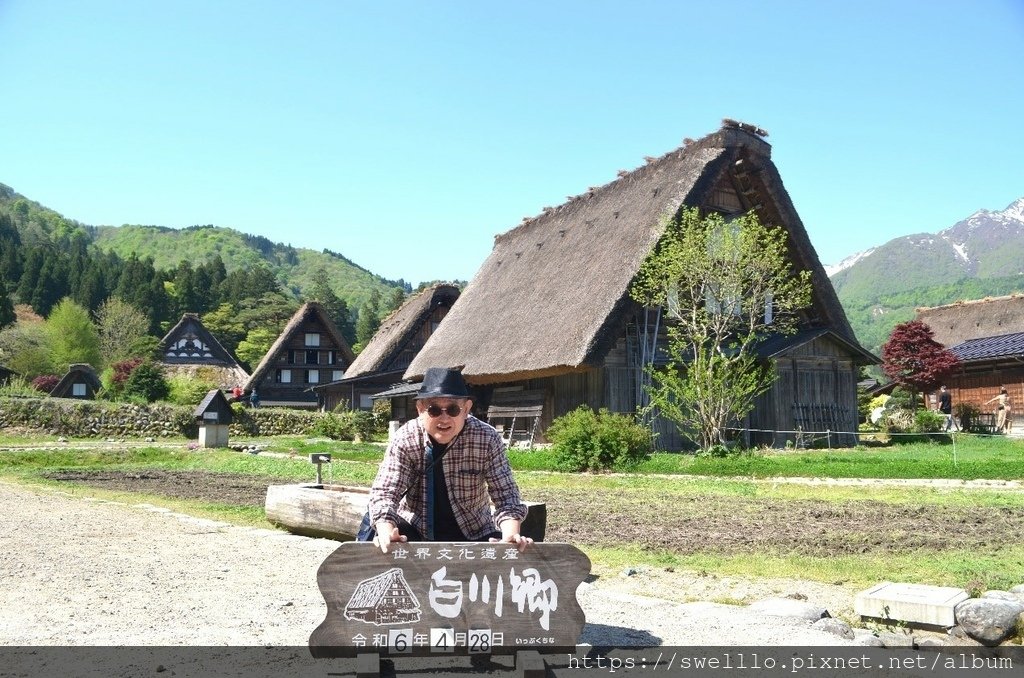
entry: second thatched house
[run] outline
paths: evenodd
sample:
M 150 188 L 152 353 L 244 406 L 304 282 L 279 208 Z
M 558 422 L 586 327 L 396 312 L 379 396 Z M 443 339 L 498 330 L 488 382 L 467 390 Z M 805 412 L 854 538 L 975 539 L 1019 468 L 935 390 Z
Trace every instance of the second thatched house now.
M 213 381 L 219 388 L 227 390 L 245 383 L 250 377 L 234 357 L 203 324 L 196 313 L 185 313 L 180 320 L 160 341 L 161 361 L 164 373 L 168 375 L 183 374 L 190 377 L 203 376 Z
M 773 344 L 770 354 L 779 364 L 779 378 L 745 423 L 749 443 L 784 445 L 798 428 L 847 432 L 833 443 L 852 442 L 858 424 L 856 390 L 859 366 L 878 360 L 860 347 L 771 158 L 771 148 L 758 128 L 726 120 L 721 130 L 659 157 L 603 186 L 594 187 L 496 237 L 493 250 L 439 328 L 406 371 L 406 380 L 420 379 L 429 366 L 461 366 L 468 383 L 475 388 L 481 414 L 498 395 L 504 408 L 514 407 L 517 391 L 533 403 L 539 395 L 543 404 L 538 431 L 544 431 L 552 419 L 582 405 L 632 413 L 641 400 L 642 338 L 653 322 L 628 294 L 634 276 L 663 233 L 664 219 L 689 206 L 734 216 L 753 209 L 764 223 L 780 226 L 787 231 L 789 254 L 795 267 L 812 272 L 813 304 L 802 313 L 800 334 Z M 669 450 L 691 445 L 668 422 L 658 422 L 659 444 Z
M 954 404 L 969 405 L 990 416 L 995 406 L 987 402 L 1005 386 L 1015 410 L 1019 412 L 1024 404 L 1024 294 L 1006 296 L 968 301 L 917 310 L 917 319 L 927 324 L 933 331 L 935 340 L 950 349 L 961 361 L 959 369 L 947 378 L 946 383 Z M 928 394 L 929 406 L 937 407 L 938 395 L 936 391 Z M 994 421 L 994 415 L 986 418 Z
M 244 389 L 248 396 L 255 390 L 262 406 L 272 406 L 314 409 L 320 404 L 311 388 L 319 384 L 342 379 L 355 357 L 350 347 L 321 304 L 311 300 L 298 309 L 245 384 Z
M 54 397 L 84 399 L 95 399 L 97 392 L 103 387 L 95 370 L 91 365 L 84 363 L 76 363 L 70 365 L 67 372 L 51 390 L 49 396 Z
M 459 295 L 459 288 L 451 284 L 438 284 L 427 288 L 412 296 L 380 323 L 379 329 L 348 369 L 343 379 L 313 387 L 324 410 L 333 411 L 340 403 L 347 403 L 350 409 L 372 409 L 371 396 L 386 389 L 399 381 L 412 360 L 439 326 Z M 391 417 L 403 421 L 412 416 L 405 400 L 396 401 Z
M 969 340 L 1015 333 L 1024 331 L 1024 293 L 1004 296 L 958 302 L 935 307 L 924 307 L 916 309 L 916 319 L 922 321 L 932 329 L 934 339 L 948 348 Z

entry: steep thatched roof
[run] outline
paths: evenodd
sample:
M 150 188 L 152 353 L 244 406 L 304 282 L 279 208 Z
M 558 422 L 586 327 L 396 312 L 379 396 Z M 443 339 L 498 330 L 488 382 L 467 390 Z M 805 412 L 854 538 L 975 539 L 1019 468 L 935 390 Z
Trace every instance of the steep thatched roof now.
M 50 390 L 50 395 L 54 397 L 70 397 L 73 383 L 77 382 L 87 384 L 91 392 L 87 397 L 92 397 L 96 392 L 102 388 L 102 384 L 94 368 L 90 365 L 86 363 L 75 363 L 70 365 L 68 370 L 56 385 Z
M 547 376 L 599 365 L 622 329 L 632 305 L 627 292 L 637 270 L 663 233 L 663 217 L 676 215 L 683 206 L 703 206 L 723 176 L 733 183 L 766 222 L 785 226 L 790 236 L 790 246 L 799 265 L 812 271 L 815 294 L 813 313 L 817 324 L 828 326 L 855 343 L 854 334 L 771 160 L 769 144 L 743 126 L 728 123 L 721 130 L 664 155 L 606 185 L 592 189 L 496 237 L 492 252 L 438 329 L 404 374 L 407 379 L 421 376 L 428 367 L 462 365 L 468 381 L 479 384 Z
M 280 354 L 294 334 L 301 331 L 310 322 L 314 320 L 318 321 L 341 353 L 344 360 L 344 365 L 349 365 L 354 361 L 355 357 L 350 347 L 321 304 L 315 301 L 311 301 L 303 304 L 294 314 L 245 384 L 244 389 L 248 391 L 262 382 L 267 373 L 277 361 Z
M 203 373 L 212 377 L 221 388 L 228 388 L 245 383 L 250 376 L 236 359 L 203 324 L 196 313 L 184 313 L 178 323 L 165 334 L 160 343 L 163 369 L 166 376 L 182 375 L 194 378 Z M 204 351 L 195 350 L 188 353 L 173 350 L 174 345 L 192 334 L 206 346 Z
M 198 314 L 192 313 L 184 313 L 178 323 L 166 333 L 160 342 L 160 349 L 164 353 L 163 362 L 185 364 L 221 364 L 228 367 L 240 367 L 236 359 L 202 323 Z M 182 356 L 168 356 L 167 354 L 176 342 L 184 338 L 192 333 L 206 345 L 206 351 L 194 350 L 192 355 Z
M 948 348 L 969 340 L 987 337 L 992 337 L 1024 331 L 1024 294 L 1013 295 L 960 302 L 936 307 L 917 309 L 917 319 L 928 325 L 933 331 L 935 340 Z
M 429 320 L 434 309 L 440 306 L 451 306 L 459 296 L 459 288 L 450 284 L 436 284 L 409 298 L 397 309 L 382 321 L 378 330 L 359 355 L 346 371 L 345 378 L 349 379 L 392 369 L 394 360 L 418 334 L 424 322 Z

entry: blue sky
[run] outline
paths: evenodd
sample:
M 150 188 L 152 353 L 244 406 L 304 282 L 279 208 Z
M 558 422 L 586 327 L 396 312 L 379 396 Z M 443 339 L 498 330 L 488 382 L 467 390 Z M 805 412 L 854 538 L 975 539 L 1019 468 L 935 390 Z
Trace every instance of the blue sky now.
M 1024 194 L 1024 0 L 708 2 L 652 1 L 398 2 L 179 0 L 173 2 L 0 0 L 0 182 L 70 218 L 89 224 L 220 225 L 301 247 L 330 248 L 385 278 L 410 280 L 470 279 L 490 251 L 494 235 L 625 170 L 717 129 L 725 116 L 768 129 L 776 164 L 824 264 L 903 234 L 943 229 L 981 208 L 1000 210 Z

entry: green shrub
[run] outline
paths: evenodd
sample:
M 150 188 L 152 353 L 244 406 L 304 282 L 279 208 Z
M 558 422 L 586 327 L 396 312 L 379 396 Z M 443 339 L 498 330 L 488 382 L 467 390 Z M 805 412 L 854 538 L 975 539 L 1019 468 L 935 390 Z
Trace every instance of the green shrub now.
M 0 386 L 0 397 L 10 396 L 36 398 L 40 397 L 41 391 L 34 386 L 35 380 L 31 383 L 23 377 L 19 376 L 14 376 L 6 383 Z
M 169 387 L 160 368 L 151 362 L 144 362 L 133 369 L 124 384 L 122 394 L 123 398 L 132 401 L 140 399 L 145 402 L 153 402 L 167 398 L 169 393 Z
M 920 409 L 915 413 L 914 432 L 929 433 L 939 432 L 943 430 L 945 423 L 945 416 L 938 411 L 926 409 Z
M 595 471 L 630 467 L 648 459 L 653 449 L 650 430 L 636 423 L 631 416 L 612 413 L 605 409 L 595 412 L 584 405 L 575 410 L 555 419 L 546 432 L 546 437 L 551 441 L 559 468 L 568 471 Z
M 913 410 L 915 402 L 913 395 L 901 387 L 895 387 L 885 405 L 886 409 L 896 409 Z
M 172 376 L 167 381 L 169 390 L 168 401 L 175 404 L 195 407 L 202 401 L 210 390 L 218 389 L 217 384 L 207 380 L 182 374 Z
M 313 427 L 312 434 L 316 436 L 326 437 L 335 440 L 353 440 L 354 434 L 339 415 L 329 412 L 321 415 Z
M 881 422 L 882 426 L 882 430 L 888 433 L 909 433 L 914 426 L 914 418 L 909 409 L 905 409 L 901 407 L 891 407 L 887 404 L 885 413 Z
M 352 441 L 358 439 L 364 441 L 368 440 L 373 434 L 375 425 L 373 413 L 366 411 L 343 410 L 339 412 L 336 408 L 335 412 L 321 414 L 312 428 L 312 434 L 339 440 Z

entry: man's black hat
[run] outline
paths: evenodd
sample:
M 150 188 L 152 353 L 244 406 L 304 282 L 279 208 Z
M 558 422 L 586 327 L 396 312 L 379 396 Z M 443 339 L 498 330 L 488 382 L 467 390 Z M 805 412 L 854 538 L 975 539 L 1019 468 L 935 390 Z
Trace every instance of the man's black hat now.
M 460 371 L 448 368 L 427 368 L 421 388 L 415 399 L 438 398 L 467 398 L 472 397 Z

